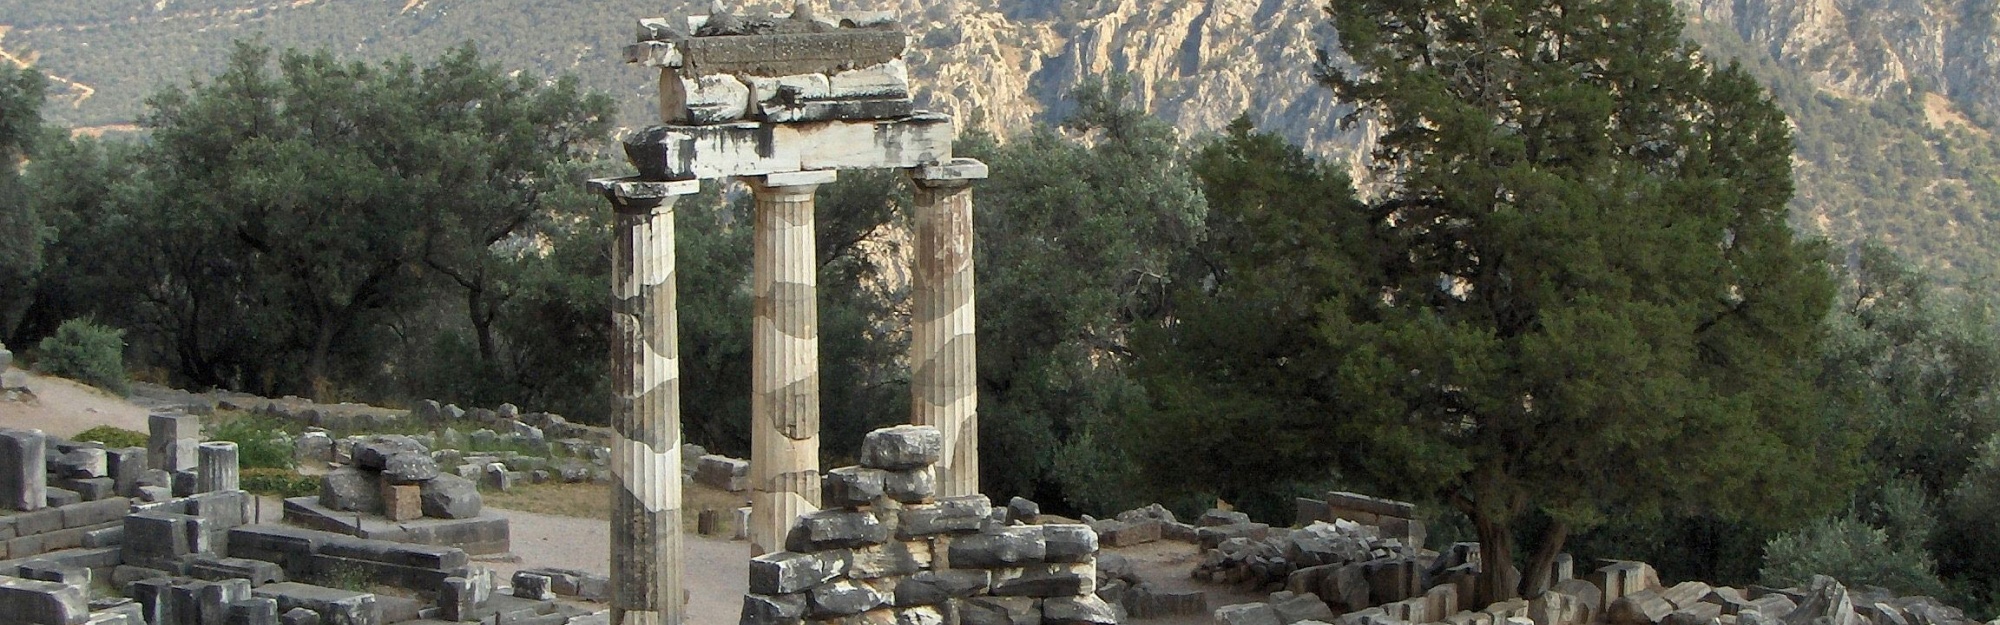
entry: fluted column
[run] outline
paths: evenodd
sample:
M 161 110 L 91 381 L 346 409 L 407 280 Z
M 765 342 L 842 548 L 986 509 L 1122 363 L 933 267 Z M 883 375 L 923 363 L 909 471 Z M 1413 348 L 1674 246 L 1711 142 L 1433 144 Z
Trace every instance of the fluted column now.
M 753 190 L 756 203 L 753 236 L 753 292 L 755 296 L 752 344 L 752 456 L 751 460 L 752 512 L 750 539 L 753 556 L 781 550 L 787 531 L 799 516 L 817 509 L 820 501 L 818 446 L 819 419 L 818 320 L 816 301 L 816 241 L 814 229 L 814 192 L 818 185 L 835 180 L 833 171 L 812 171 L 743 178 Z
M 911 371 L 911 423 L 934 426 L 944 434 L 943 458 L 935 467 L 938 496 L 947 497 L 979 494 L 978 438 L 972 202 L 971 182 L 987 177 L 987 167 L 975 159 L 962 158 L 906 170 L 914 187 L 913 231 L 914 249 L 911 291 L 912 332 L 909 356 Z
M 676 197 L 698 191 L 698 181 L 655 182 L 601 180 L 592 182 L 611 201 L 615 212 L 612 272 L 614 335 L 612 381 L 615 398 L 612 426 L 615 433 L 610 467 L 613 477 L 610 569 L 612 625 L 681 625 L 686 615 L 683 588 L 677 326 L 673 205 Z

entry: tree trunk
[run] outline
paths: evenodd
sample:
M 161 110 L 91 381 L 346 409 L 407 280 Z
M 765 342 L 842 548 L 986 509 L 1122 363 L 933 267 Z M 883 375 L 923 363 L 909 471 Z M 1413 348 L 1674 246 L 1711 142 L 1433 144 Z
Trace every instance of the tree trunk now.
M 1514 546 L 1511 528 L 1506 519 L 1499 519 L 1475 504 L 1470 511 L 1480 543 L 1481 572 L 1476 585 L 1477 605 L 1481 606 L 1518 597 L 1519 583 L 1512 563 Z
M 327 370 L 330 348 L 335 333 L 334 324 L 322 322 L 319 326 L 307 361 L 306 378 L 309 392 L 315 402 L 329 402 L 335 400 L 331 395 L 331 385 L 327 377 Z
M 1551 572 L 1553 563 L 1562 550 L 1569 530 L 1567 522 L 1553 520 L 1540 539 L 1528 563 L 1525 577 L 1520 585 L 1522 596 L 1530 598 L 1538 597 L 1552 587 Z
M 482 364 L 491 367 L 495 365 L 495 343 L 492 327 L 496 313 L 489 309 L 492 305 L 487 302 L 483 286 L 468 286 L 467 291 L 467 302 L 469 319 L 475 331 L 479 356 Z

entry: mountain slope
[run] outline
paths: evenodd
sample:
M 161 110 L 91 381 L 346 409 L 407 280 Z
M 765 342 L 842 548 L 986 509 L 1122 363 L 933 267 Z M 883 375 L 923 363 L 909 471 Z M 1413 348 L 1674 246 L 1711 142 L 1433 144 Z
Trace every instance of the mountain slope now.
M 1982 0 L 1680 0 L 1694 36 L 1716 59 L 1738 58 L 1768 84 L 1799 130 L 1797 226 L 1842 243 L 1877 237 L 1955 281 L 2000 271 L 2000 139 L 2000 39 L 1994 36 L 2000 8 Z M 963 123 L 1004 132 L 1062 115 L 1066 93 L 1085 77 L 1128 73 L 1143 104 L 1193 137 L 1213 132 L 1241 113 L 1327 157 L 1352 161 L 1370 138 L 1367 123 L 1343 131 L 1337 121 L 1349 111 L 1311 78 L 1316 51 L 1336 42 L 1324 15 L 1312 0 L 839 0 L 830 5 L 819 9 L 896 10 L 910 28 L 912 68 L 922 106 L 955 114 Z M 278 47 L 325 48 L 366 58 L 429 57 L 466 40 L 500 64 L 546 75 L 567 71 L 617 98 L 626 127 L 651 122 L 654 81 L 645 71 L 618 62 L 636 17 L 707 12 L 704 2 L 642 0 L 223 0 L 0 0 L 0 62 L 31 62 L 57 79 L 48 118 L 72 127 L 126 129 L 144 112 L 143 98 L 163 86 L 214 72 L 236 39 L 260 39 Z

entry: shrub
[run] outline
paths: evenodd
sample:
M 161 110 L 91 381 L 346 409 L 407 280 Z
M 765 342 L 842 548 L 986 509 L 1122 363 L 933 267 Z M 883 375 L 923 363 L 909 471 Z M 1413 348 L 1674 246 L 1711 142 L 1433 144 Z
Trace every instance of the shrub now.
M 1883 586 L 1904 595 L 1941 595 L 1945 589 L 1935 573 L 1933 557 L 1919 546 L 1895 545 L 1887 530 L 1873 527 L 1851 515 L 1819 519 L 1798 530 L 1781 534 L 1767 543 L 1765 561 L 1761 576 L 1764 584 L 1777 587 L 1804 585 L 1815 573 L 1830 576 L 1849 586 L 1872 585 Z
M 98 325 L 84 319 L 72 319 L 62 323 L 54 334 L 45 338 L 39 343 L 35 369 L 44 373 L 70 378 L 122 395 L 128 394 L 128 386 L 123 366 L 123 330 Z
M 235 442 L 238 446 L 239 466 L 245 468 L 272 468 L 289 470 L 295 466 L 292 445 L 282 423 L 267 417 L 244 416 L 217 423 L 207 436 L 211 440 Z
M 97 442 L 102 444 L 107 448 L 114 449 L 136 447 L 147 447 L 149 435 L 142 433 L 111 426 L 104 425 L 91 428 L 76 435 L 73 440 L 84 442 Z
M 239 477 L 240 487 L 244 490 L 263 495 L 272 495 L 286 498 L 317 495 L 320 489 L 320 481 L 317 477 L 302 475 L 288 469 L 257 467 L 241 470 Z

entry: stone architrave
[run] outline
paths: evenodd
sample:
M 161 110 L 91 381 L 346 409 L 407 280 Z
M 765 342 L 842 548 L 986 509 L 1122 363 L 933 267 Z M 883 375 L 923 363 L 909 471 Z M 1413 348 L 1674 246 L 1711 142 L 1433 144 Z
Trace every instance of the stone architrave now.
M 679 625 L 686 617 L 682 587 L 681 460 L 673 203 L 678 197 L 699 191 L 698 181 L 656 182 L 605 180 L 592 182 L 611 202 L 616 216 L 613 246 L 614 344 L 612 379 L 615 400 L 612 424 L 616 436 L 612 445 L 613 507 L 610 580 L 613 625 Z
M 911 369 L 912 424 L 934 426 L 944 435 L 943 458 L 936 466 L 937 494 L 944 497 L 978 494 L 978 439 L 972 203 L 971 182 L 988 177 L 987 165 L 971 158 L 956 158 L 949 161 L 906 170 L 914 187 L 914 250 L 911 292 L 912 330 L 909 357 Z
M 814 216 L 814 193 L 818 186 L 836 179 L 833 171 L 810 171 L 743 178 L 753 190 L 756 205 L 753 233 L 753 293 L 755 298 L 752 340 L 752 514 L 750 538 L 753 556 L 783 549 L 785 534 L 798 517 L 818 509 L 821 493 L 818 454 L 819 411 L 818 320 L 816 301 L 817 258 Z

